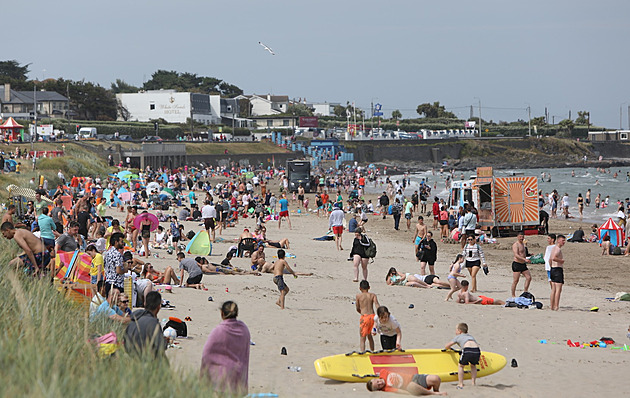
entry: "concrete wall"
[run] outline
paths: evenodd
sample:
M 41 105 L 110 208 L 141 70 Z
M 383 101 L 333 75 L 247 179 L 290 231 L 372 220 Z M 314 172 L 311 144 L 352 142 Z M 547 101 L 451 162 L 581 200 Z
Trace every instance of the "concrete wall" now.
M 439 163 L 448 158 L 455 159 L 460 157 L 462 144 L 457 142 L 447 143 L 441 140 L 440 145 L 429 143 L 410 143 L 404 140 L 395 140 L 387 141 L 380 140 L 376 141 L 367 141 L 357 144 L 356 147 L 348 148 L 349 152 L 354 153 L 354 159 L 360 163 L 395 161 L 405 161 L 428 162 Z
M 260 154 L 245 154 L 235 155 L 231 154 L 227 155 L 187 155 L 187 161 L 189 166 L 194 166 L 203 163 L 204 165 L 221 166 L 226 166 L 239 165 L 245 167 L 249 165 L 258 165 L 262 163 L 265 168 L 270 165 L 275 161 L 275 166 L 286 165 L 287 160 L 302 158 L 304 153 L 300 152 L 294 152 L 292 153 L 284 153 L 268 154 L 264 153 Z

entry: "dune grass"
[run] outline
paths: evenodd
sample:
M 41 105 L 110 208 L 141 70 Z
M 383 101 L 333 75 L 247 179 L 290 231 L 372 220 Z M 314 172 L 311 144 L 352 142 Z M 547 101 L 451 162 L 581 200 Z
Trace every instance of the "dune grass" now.
M 88 321 L 87 306 L 77 304 L 65 298 L 46 280 L 35 279 L 22 275 L 7 267 L 7 262 L 17 254 L 17 247 L 14 242 L 0 238 L 0 299 L 0 327 L 3 332 L 0 338 L 0 395 L 8 397 L 71 397 L 75 396 L 108 397 L 127 397 L 142 396 L 153 397 L 198 396 L 211 397 L 215 396 L 209 384 L 200 379 L 197 372 L 186 372 L 172 369 L 167 360 L 157 360 L 147 357 L 130 356 L 121 347 L 114 355 L 104 358 L 98 357 L 95 345 L 89 341 L 95 335 L 115 331 L 119 338 L 123 336 L 123 327 L 105 318 L 93 323 Z

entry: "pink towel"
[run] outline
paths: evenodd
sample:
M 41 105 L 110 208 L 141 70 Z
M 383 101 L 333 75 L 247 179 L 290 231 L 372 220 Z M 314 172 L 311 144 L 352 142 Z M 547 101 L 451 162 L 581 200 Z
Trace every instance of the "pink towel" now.
M 201 368 L 201 373 L 209 378 L 219 391 L 247 395 L 248 387 L 248 374 L 250 343 L 250 333 L 246 325 L 241 321 L 234 319 L 226 319 L 221 322 L 210 334 L 203 350 Z

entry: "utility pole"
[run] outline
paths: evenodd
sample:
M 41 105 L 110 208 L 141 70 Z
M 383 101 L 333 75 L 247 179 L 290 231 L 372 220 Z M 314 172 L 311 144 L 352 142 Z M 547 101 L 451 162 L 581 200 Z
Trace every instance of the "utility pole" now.
M 479 102 L 479 138 L 481 138 L 482 130 L 482 123 L 481 106 L 481 100 L 482 99 L 478 98 Z
M 528 136 L 531 137 L 531 108 L 528 104 L 527 111 L 528 109 Z

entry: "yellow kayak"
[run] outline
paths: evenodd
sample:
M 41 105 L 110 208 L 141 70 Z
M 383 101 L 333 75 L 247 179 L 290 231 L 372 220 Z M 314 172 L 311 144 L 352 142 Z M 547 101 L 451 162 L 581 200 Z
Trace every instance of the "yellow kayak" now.
M 421 374 L 434 374 L 440 376 L 443 382 L 457 381 L 457 376 L 459 356 L 459 351 L 434 349 L 412 349 L 403 351 L 397 350 L 359 353 L 355 352 L 324 357 L 316 360 L 314 363 L 318 376 L 330 379 L 349 382 L 366 382 L 371 379 L 377 377 L 380 371 L 386 370 L 398 373 Z M 507 362 L 505 357 L 499 354 L 488 352 L 482 352 L 479 364 L 477 366 L 477 377 L 484 377 L 497 372 L 503 368 Z M 470 368 L 465 366 L 465 378 L 470 379 Z

